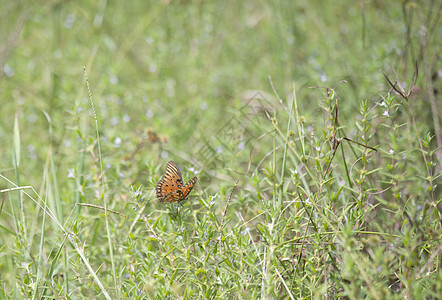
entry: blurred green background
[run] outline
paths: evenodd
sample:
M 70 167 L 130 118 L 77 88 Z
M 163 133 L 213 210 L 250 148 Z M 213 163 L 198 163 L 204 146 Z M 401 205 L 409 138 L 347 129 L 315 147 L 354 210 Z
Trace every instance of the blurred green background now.
M 303 282 L 295 297 L 373 297 L 419 295 L 421 290 L 409 286 L 422 286 L 407 270 L 396 267 L 406 265 L 422 275 L 429 257 L 438 258 L 440 200 L 435 148 L 440 147 L 440 25 L 441 5 L 436 1 L 190 1 L 0 1 L 0 153 L 1 191 L 17 186 L 32 186 L 55 212 L 60 223 L 86 242 L 86 252 L 96 271 L 103 267 L 101 279 L 112 297 L 204 297 L 222 297 L 293 298 L 282 286 Z M 211 277 L 203 266 L 193 273 L 189 252 L 182 250 L 183 260 L 190 264 L 184 273 L 176 263 L 166 272 L 158 253 L 171 253 L 161 247 L 174 244 L 186 227 L 184 242 L 193 243 L 200 233 L 213 242 L 203 245 L 211 250 L 223 215 L 227 211 L 226 225 L 232 230 L 230 238 L 236 242 L 251 228 L 253 235 L 241 248 L 246 254 L 260 240 L 264 251 L 269 248 L 260 217 L 273 226 L 278 216 L 300 216 L 298 221 L 284 223 L 290 230 L 276 230 L 281 236 L 268 235 L 281 243 L 287 242 L 287 232 L 308 235 L 303 226 L 311 228 L 312 216 L 307 218 L 291 188 L 300 184 L 317 196 L 304 200 L 323 199 L 322 209 L 312 215 L 323 222 L 315 228 L 318 242 L 333 229 L 340 230 L 336 240 L 343 241 L 341 250 L 328 249 L 346 262 L 328 283 L 324 278 L 330 264 L 312 249 L 309 276 L 295 273 L 297 277 L 263 275 L 226 280 L 249 288 L 218 286 L 219 272 Z M 2 194 L 2 273 L 9 274 L 0 279 L 3 296 L 42 296 L 38 279 L 52 281 L 53 291 L 68 290 L 67 265 L 57 267 L 63 236 L 57 227 L 40 229 L 43 213 L 30 198 L 6 190 Z M 199 178 L 190 203 L 184 202 L 183 220 L 155 199 L 154 187 L 169 160 L 178 162 L 185 181 L 196 174 Z M 326 149 L 333 134 L 335 95 L 339 100 L 339 134 L 380 149 L 373 162 L 346 146 L 347 161 L 336 153 L 337 166 L 332 168 L 336 180 L 328 183 L 326 166 L 334 157 Z M 350 228 L 408 237 L 436 236 L 434 245 L 423 238 L 411 248 L 401 239 L 399 250 L 386 259 L 387 245 L 368 239 L 363 246 L 344 231 Z M 141 205 L 148 216 L 146 223 L 131 227 L 115 214 L 106 223 L 102 211 L 74 205 L 79 202 L 103 206 L 102 192 L 109 207 L 134 218 Z M 381 71 L 408 90 L 412 87 L 411 116 L 406 105 L 392 90 Z M 71 283 L 86 297 L 104 296 L 102 288 L 70 277 Z M 427 269 L 436 277 L 425 278 L 430 298 L 438 293 L 439 267 Z M 269 199 L 297 203 L 295 207 L 274 212 Z M 290 248 L 276 257 L 283 268 L 291 250 L 299 260 L 304 250 Z M 21 262 L 33 263 L 37 252 L 46 264 L 13 271 Z M 379 289 L 360 273 L 365 270 L 383 283 Z M 340 287 L 341 278 L 361 278 L 362 283 Z M 66 275 L 58 289 L 53 286 L 55 269 Z M 298 175 L 304 164 L 310 167 L 316 179 Z M 111 237 L 118 255 L 109 252 L 105 230 Z M 363 160 L 360 177 L 347 174 Z M 342 254 L 346 246 L 359 251 L 355 256 Z M 184 282 L 180 288 L 172 286 L 177 276 Z M 138 273 L 130 268 L 142 264 L 145 271 Z M 69 266 L 82 273 L 82 262 Z M 412 79 L 418 65 L 419 74 L 415 87 Z M 293 150 L 286 168 L 287 147 Z M 236 181 L 240 180 L 233 197 L 229 198 Z M 391 287 L 398 280 L 405 284 L 399 288 Z M 327 94 L 326 87 L 335 89 L 336 94 Z M 371 263 L 359 258 L 373 255 Z M 296 90 L 296 115 L 292 99 Z M 242 218 L 251 221 L 247 230 Z M 77 277 L 91 279 L 87 272 Z M 376 277 L 380 265 L 384 275 Z M 144 260 L 150 251 L 155 258 Z M 156 270 L 150 263 L 159 260 Z M 361 261 L 358 271 L 351 269 Z M 263 217 L 271 210 L 273 217 Z M 421 157 L 427 155 L 428 164 Z
M 244 105 L 239 99 L 246 90 L 259 90 L 272 94 L 269 76 L 283 99 L 291 92 L 293 81 L 297 85 L 300 109 L 307 116 L 314 114 L 321 100 L 321 91 L 311 91 L 308 86 L 336 86 L 338 81 L 347 80 L 348 84 L 339 88 L 345 101 L 340 108 L 350 117 L 358 107 L 357 99 L 377 99 L 376 92 L 387 89 L 379 69 L 392 69 L 400 59 L 396 54 L 400 49 L 403 37 L 400 16 L 400 2 L 386 3 L 379 1 L 356 3 L 352 1 L 325 2 L 283 1 L 270 2 L 262 1 L 221 2 L 211 1 L 133 1 L 129 3 L 116 1 L 2 1 L 2 81 L 1 137 L 4 142 L 11 142 L 12 122 L 15 113 L 19 118 L 23 145 L 34 151 L 24 151 L 24 155 L 33 155 L 29 167 L 44 158 L 48 149 L 31 138 L 38 135 L 41 142 L 49 142 L 48 122 L 42 111 L 51 117 L 54 132 L 52 137 L 61 156 L 66 150 L 66 144 L 75 144 L 74 117 L 87 115 L 90 105 L 85 87 L 83 65 L 87 69 L 103 137 L 112 143 L 117 136 L 126 142 L 148 128 L 169 138 L 168 149 L 191 153 L 201 137 L 214 134 L 228 119 L 231 113 Z M 11 160 L 8 147 L 2 147 L 1 161 Z M 389 38 L 378 38 L 386 33 Z

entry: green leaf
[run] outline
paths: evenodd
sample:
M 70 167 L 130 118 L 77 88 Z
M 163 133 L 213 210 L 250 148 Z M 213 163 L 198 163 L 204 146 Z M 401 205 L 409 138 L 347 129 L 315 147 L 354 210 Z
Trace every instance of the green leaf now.
M 14 152 L 13 160 L 14 158 L 13 165 L 15 165 L 17 167 L 19 167 L 20 159 L 20 135 L 18 121 L 17 115 L 15 115 L 14 126 L 13 145 L 13 154 Z
M 199 268 L 196 273 L 197 277 L 199 274 L 206 274 L 207 273 L 204 269 L 200 268 Z

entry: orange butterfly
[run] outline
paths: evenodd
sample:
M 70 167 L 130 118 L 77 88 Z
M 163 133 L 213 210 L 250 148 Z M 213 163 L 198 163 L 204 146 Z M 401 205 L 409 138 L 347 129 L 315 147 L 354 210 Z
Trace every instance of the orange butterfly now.
M 161 180 L 159 180 L 156 186 L 156 190 L 157 198 L 162 202 L 167 203 L 171 203 L 179 201 L 185 200 L 193 188 L 197 180 L 197 177 L 194 177 L 188 181 L 184 186 L 183 181 L 181 173 L 177 165 L 173 161 L 169 161 L 166 166 L 166 170 Z

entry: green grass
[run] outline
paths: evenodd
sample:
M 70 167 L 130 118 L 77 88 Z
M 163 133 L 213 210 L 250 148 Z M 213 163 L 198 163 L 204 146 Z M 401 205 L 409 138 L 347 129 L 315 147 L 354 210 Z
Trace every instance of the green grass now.
M 442 292 L 440 160 L 442 144 L 440 130 L 440 5 L 435 1 L 337 1 L 222 2 L 202 1 L 104 1 L 60 2 L 1 1 L 0 86 L 0 298 L 109 299 L 257 299 L 437 299 Z M 154 189 L 170 159 L 178 163 L 185 181 L 196 175 L 199 180 L 189 199 L 179 205 L 159 203 Z

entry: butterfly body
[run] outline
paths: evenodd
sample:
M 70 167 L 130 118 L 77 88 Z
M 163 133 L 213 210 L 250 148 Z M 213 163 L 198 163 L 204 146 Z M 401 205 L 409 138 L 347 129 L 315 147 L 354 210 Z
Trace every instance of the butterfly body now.
M 178 202 L 186 199 L 193 188 L 197 180 L 197 177 L 194 177 L 184 184 L 181 173 L 177 165 L 173 161 L 169 161 L 166 166 L 166 170 L 162 178 L 158 182 L 156 186 L 156 193 L 157 197 L 161 202 L 168 203 Z

